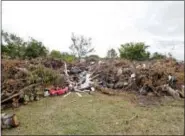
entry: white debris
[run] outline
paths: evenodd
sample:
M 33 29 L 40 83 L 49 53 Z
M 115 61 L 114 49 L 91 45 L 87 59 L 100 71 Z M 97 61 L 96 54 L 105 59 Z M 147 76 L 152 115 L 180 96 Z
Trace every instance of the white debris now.
M 30 72 L 25 68 L 14 67 L 16 68 L 16 69 L 26 73 Z
M 145 69 L 146 69 L 146 64 L 143 64 L 142 68 Z
M 83 97 L 82 96 L 80 93 L 76 92 L 76 93 L 79 97 Z
M 86 73 L 86 78 L 85 83 L 84 83 L 80 85 L 80 89 L 84 89 L 89 87 L 92 82 L 90 80 L 90 76 L 92 76 L 88 73 L 87 75 Z
M 122 73 L 122 68 L 119 68 L 117 72 L 117 76 L 120 76 Z
M 182 90 L 184 90 L 185 86 L 183 84 L 182 86 Z
M 168 77 L 169 82 L 172 78 L 172 76 L 170 74 Z
M 91 87 L 91 91 L 95 91 L 95 88 L 93 87 Z
M 135 69 L 140 69 L 141 67 L 141 65 L 139 65 L 135 67 L 137 68 Z
M 92 65 L 96 63 L 93 61 L 89 63 Z
M 86 62 L 85 61 L 85 59 L 80 59 L 80 63 Z
M 176 90 L 172 89 L 169 85 L 164 85 L 164 87 L 169 94 L 175 98 L 179 98 L 179 95 L 178 90 Z
M 50 95 L 48 91 L 45 91 L 44 93 L 44 97 L 46 97 Z
M 68 93 L 63 96 L 64 98 L 68 96 L 68 95 L 72 93 L 70 92 Z
M 131 73 L 131 78 L 136 78 L 134 77 L 136 76 L 134 72 L 132 75 Z
M 105 63 L 106 62 L 100 61 L 97 63 L 100 65 Z
M 124 86 L 128 85 L 128 82 L 124 82 L 123 84 Z

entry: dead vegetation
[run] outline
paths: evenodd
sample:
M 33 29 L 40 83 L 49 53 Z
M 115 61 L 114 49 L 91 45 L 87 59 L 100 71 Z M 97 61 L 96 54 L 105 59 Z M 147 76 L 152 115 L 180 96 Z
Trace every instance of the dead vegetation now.
M 105 60 L 89 60 L 83 61 L 67 64 L 63 61 L 49 58 L 45 59 L 37 58 L 39 59 L 27 60 L 23 61 L 15 60 L 2 60 L 2 80 L 1 103 L 6 106 L 8 103 L 12 103 L 13 107 L 17 107 L 20 104 L 15 104 L 27 101 L 39 100 L 39 96 L 43 96 L 44 88 L 51 86 L 58 86 L 62 88 L 69 86 L 71 87 L 70 91 L 92 91 L 92 86 L 96 90 L 106 94 L 112 95 L 116 95 L 122 92 L 134 92 L 139 95 L 156 96 L 158 97 L 163 96 L 170 95 L 177 99 L 181 97 L 182 99 L 184 96 L 184 91 L 183 87 L 184 83 L 184 64 L 176 62 L 172 60 L 165 59 L 156 61 L 142 62 L 115 59 Z M 175 77 L 175 81 L 171 81 L 171 77 Z M 85 80 L 89 80 L 88 84 Z M 169 75 L 171 76 L 169 80 Z M 89 77 L 87 78 L 88 73 Z

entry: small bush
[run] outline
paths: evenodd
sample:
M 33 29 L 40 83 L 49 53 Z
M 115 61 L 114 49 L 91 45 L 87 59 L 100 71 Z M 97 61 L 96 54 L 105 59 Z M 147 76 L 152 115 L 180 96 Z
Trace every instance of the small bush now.
M 53 84 L 56 80 L 57 79 L 60 77 L 60 73 L 57 71 L 53 70 L 49 68 L 47 68 L 42 65 L 38 65 L 31 73 L 30 78 L 31 82 L 40 82 L 46 84 Z
M 135 43 L 130 42 L 132 43 L 128 43 L 121 45 L 121 47 L 119 49 L 121 59 L 122 58 L 123 58 L 131 60 L 138 60 L 140 61 L 149 59 L 150 55 L 150 53 L 145 50 L 150 46 L 146 46 L 143 42 Z
M 156 52 L 152 55 L 151 59 L 153 60 L 154 59 L 162 59 L 166 58 L 166 56 L 157 52 Z

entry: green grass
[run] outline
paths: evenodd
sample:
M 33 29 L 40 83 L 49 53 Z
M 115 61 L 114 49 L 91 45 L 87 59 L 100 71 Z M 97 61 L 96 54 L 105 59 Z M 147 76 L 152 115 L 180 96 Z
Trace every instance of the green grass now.
M 125 95 L 121 96 L 108 96 L 103 94 L 97 93 L 90 95 L 82 93 L 82 97 L 78 97 L 75 93 L 73 93 L 66 97 L 60 96 L 44 98 L 37 102 L 32 102 L 25 106 L 22 106 L 15 111 L 21 123 L 19 127 L 11 129 L 6 129 L 2 131 L 2 135 L 17 135 L 46 134 L 50 135 L 55 134 L 105 134 L 122 134 L 126 135 L 130 134 L 134 135 L 138 134 L 143 135 L 161 134 L 162 135 L 184 135 L 184 100 L 177 100 L 165 102 L 161 105 L 142 107 L 130 101 L 129 98 L 133 98 L 134 96 L 130 94 Z M 126 121 L 134 116 L 134 115 L 138 115 L 138 117 L 131 121 L 127 125 Z M 11 109 L 4 111 L 7 113 L 12 113 Z

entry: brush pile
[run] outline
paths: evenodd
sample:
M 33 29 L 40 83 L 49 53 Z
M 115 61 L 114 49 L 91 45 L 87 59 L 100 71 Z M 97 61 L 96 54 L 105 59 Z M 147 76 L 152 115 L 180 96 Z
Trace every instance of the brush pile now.
M 47 86 L 52 86 L 64 88 L 64 87 L 68 87 L 70 91 L 75 91 L 79 92 L 88 91 L 90 92 L 95 90 L 100 91 L 107 94 L 113 94 L 124 91 L 131 91 L 143 95 L 154 95 L 159 96 L 170 95 L 176 98 L 184 97 L 184 63 L 175 62 L 175 61 L 167 59 L 154 61 L 144 62 L 133 62 L 126 60 L 121 60 L 117 59 L 111 60 L 86 60 L 78 62 L 68 64 L 63 61 L 59 60 L 51 59 L 39 59 L 27 60 L 2 60 L 1 69 L 2 67 L 2 76 L 1 99 L 1 103 L 4 104 L 11 102 L 14 107 L 18 107 L 18 103 L 22 101 L 26 104 L 28 101 L 39 100 L 39 96 L 43 96 L 44 90 Z

